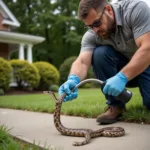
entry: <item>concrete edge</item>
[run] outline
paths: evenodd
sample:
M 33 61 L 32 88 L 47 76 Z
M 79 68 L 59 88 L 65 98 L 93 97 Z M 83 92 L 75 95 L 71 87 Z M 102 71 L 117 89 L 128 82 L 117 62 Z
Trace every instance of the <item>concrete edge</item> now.
M 9 133 L 10 136 L 15 139 L 19 141 L 27 143 L 31 145 L 35 145 L 39 147 L 41 149 L 39 150 L 47 149 L 51 149 L 49 148 L 53 149 L 56 148 L 52 145 L 47 146 L 46 144 L 44 145 L 39 142 L 41 141 L 38 142 L 33 140 L 33 141 L 28 139 L 28 138 L 23 137 L 15 135 Z

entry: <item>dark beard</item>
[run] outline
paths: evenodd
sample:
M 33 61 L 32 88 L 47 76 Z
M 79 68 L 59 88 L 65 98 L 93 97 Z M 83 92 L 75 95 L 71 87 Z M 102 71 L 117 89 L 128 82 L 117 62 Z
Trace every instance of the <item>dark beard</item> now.
M 105 34 L 101 35 L 100 32 L 102 31 L 98 31 L 97 33 L 101 38 L 105 40 L 109 39 L 112 33 L 115 33 L 115 30 L 116 26 L 114 21 L 107 15 L 107 19 L 109 23 L 107 32 Z

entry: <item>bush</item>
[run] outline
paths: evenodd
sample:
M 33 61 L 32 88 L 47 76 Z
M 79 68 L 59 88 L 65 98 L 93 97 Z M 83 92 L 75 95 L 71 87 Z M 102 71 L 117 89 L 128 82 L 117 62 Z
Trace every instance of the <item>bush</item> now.
M 75 56 L 73 56 L 65 60 L 62 64 L 59 69 L 60 75 L 60 86 L 62 84 L 67 80 L 68 76 L 69 73 L 73 62 L 75 61 L 77 57 Z M 93 78 L 94 77 L 92 69 L 92 67 L 91 67 L 88 72 L 87 75 L 86 79 L 87 78 Z M 85 85 L 81 86 L 84 87 L 84 86 Z
M 37 62 L 33 63 L 35 65 L 39 71 L 40 77 L 40 83 L 38 89 L 45 90 L 47 90 L 48 89 L 50 85 L 54 84 L 58 84 L 60 76 L 60 75 L 56 67 L 51 64 L 47 62 L 39 61 L 41 62 Z
M 19 88 L 22 89 L 27 83 L 27 86 L 32 87 L 33 87 L 33 88 L 38 86 L 40 78 L 39 73 L 37 69 L 34 65 L 29 63 L 28 61 L 24 60 L 14 60 L 16 59 L 12 60 L 11 59 L 10 63 L 13 68 L 13 75 L 16 81 Z
M 58 92 L 59 86 L 54 84 L 55 85 L 51 85 L 49 88 L 49 90 L 54 92 Z
M 80 86 L 79 88 L 91 88 L 91 82 L 87 83 L 86 83 Z
M 8 61 L 2 58 L 0 58 L 0 88 L 4 89 L 2 90 L 7 90 L 9 87 L 10 82 L 11 78 L 12 67 L 11 66 Z
M 73 62 L 75 61 L 77 57 L 76 56 L 72 56 L 72 57 L 67 58 L 61 65 L 59 69 L 60 75 L 60 85 L 64 83 L 67 79 L 69 73 Z
M 0 96 L 4 95 L 5 94 L 3 89 L 0 89 Z

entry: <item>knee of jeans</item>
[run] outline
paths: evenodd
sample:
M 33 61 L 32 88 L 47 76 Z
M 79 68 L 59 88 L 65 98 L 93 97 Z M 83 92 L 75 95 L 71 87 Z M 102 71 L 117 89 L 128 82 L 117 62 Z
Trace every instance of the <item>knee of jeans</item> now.
M 150 99 L 148 100 L 143 100 L 143 102 L 144 106 L 150 110 Z
M 106 57 L 107 56 L 111 55 L 112 51 L 114 51 L 112 47 L 108 46 L 100 46 L 96 48 L 93 53 L 92 60 L 93 60 L 92 63 L 95 64 L 103 65 L 105 63 Z

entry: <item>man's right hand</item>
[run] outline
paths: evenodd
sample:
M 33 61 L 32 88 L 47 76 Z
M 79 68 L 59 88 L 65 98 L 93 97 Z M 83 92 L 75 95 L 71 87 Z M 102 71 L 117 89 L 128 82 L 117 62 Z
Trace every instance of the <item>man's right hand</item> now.
M 77 99 L 78 93 L 78 89 L 77 88 L 73 91 L 71 91 L 76 85 L 80 83 L 80 78 L 78 76 L 74 75 L 70 75 L 69 77 L 68 75 L 68 80 L 62 85 L 60 87 L 58 91 L 60 97 L 63 93 L 66 93 L 66 95 L 63 101 L 65 102 L 71 100 L 75 99 L 76 97 Z

